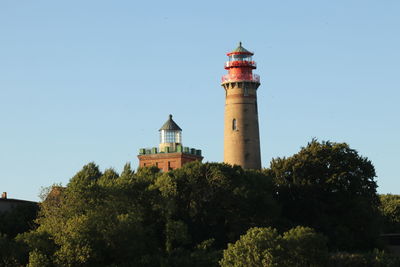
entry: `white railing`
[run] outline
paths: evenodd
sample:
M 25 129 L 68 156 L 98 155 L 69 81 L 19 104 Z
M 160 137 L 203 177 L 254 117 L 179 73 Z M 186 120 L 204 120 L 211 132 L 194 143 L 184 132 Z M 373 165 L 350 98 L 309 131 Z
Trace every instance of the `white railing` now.
M 243 81 L 249 81 L 253 82 L 260 83 L 260 76 L 256 74 L 229 74 L 222 76 L 222 83 L 230 82 Z

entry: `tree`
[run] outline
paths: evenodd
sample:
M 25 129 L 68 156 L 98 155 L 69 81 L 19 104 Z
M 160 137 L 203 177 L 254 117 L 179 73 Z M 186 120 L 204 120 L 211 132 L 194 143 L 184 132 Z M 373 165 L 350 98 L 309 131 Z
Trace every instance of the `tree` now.
M 250 227 L 271 225 L 277 217 L 279 210 L 273 198 L 273 184 L 270 178 L 257 171 L 244 170 L 238 166 L 230 166 L 225 164 L 211 163 L 202 164 L 198 162 L 194 162 L 185 165 L 181 168 L 161 175 L 157 178 L 154 185 L 163 197 L 162 205 L 162 212 L 167 220 L 179 220 L 186 225 L 192 244 L 196 245 L 213 237 L 217 248 L 222 248 L 229 242 L 233 242 Z
M 399 233 L 400 231 L 400 195 L 397 195 L 387 194 L 385 195 L 380 195 L 380 201 L 381 203 L 379 208 L 381 213 L 383 217 L 383 232 L 386 233 Z
M 278 233 L 276 229 L 270 228 L 261 228 L 255 227 L 248 230 L 246 234 L 240 237 L 240 239 L 233 244 L 228 244 L 228 248 L 223 252 L 223 258 L 220 262 L 221 267 L 239 267 L 244 266 L 263 267 L 282 266 L 284 258 L 284 249 L 282 245 L 282 238 Z
M 400 266 L 400 257 L 397 255 L 388 253 L 384 251 L 381 251 L 377 249 L 372 250 L 374 251 L 363 253 L 351 253 L 343 252 L 333 253 L 330 255 L 328 264 L 325 266 L 332 267 L 338 267 L 336 266 L 345 267 L 396 267 Z
M 151 199 L 145 189 L 147 185 L 143 181 L 139 181 L 127 166 L 122 177 L 110 169 L 101 174 L 96 164 L 90 163 L 75 175 L 67 186 L 58 197 L 48 199 L 42 203 L 38 220 L 39 227 L 35 230 L 20 237 L 30 248 L 30 265 L 45 262 L 63 266 L 95 266 L 122 265 L 128 263 L 139 266 L 151 266 L 153 262 L 157 262 L 158 252 L 157 240 L 151 221 L 146 215 L 152 212 L 142 205 L 143 199 L 147 199 L 151 204 Z
M 154 182 L 153 189 L 157 189 L 162 198 L 159 208 L 165 225 L 167 257 L 171 266 L 186 266 L 194 262 L 198 263 L 197 259 L 199 254 L 210 260 L 200 266 L 211 266 L 217 264 L 220 250 L 224 248 L 228 242 L 233 242 L 249 228 L 257 225 L 264 226 L 271 225 L 278 215 L 278 208 L 272 196 L 273 192 L 272 180 L 260 172 L 245 170 L 238 166 L 230 166 L 225 164 L 192 162 L 185 165 L 181 168 L 159 175 Z M 171 231 L 171 226 L 179 227 L 180 231 Z
M 263 267 L 305 267 L 303 266 L 313 267 L 326 266 L 328 256 L 325 237 L 316 233 L 313 229 L 299 226 L 288 231 L 283 236 L 279 235 L 276 229 L 272 228 L 259 228 L 257 227 L 249 229 L 246 234 L 240 237 L 240 239 L 233 244 L 229 244 L 227 249 L 224 252 L 223 258 L 219 264 L 224 267 L 246 266 Z
M 0 267 L 16 266 L 24 266 L 23 263 L 26 259 L 25 252 L 23 246 L 14 240 L 9 238 L 5 235 L 0 233 Z
M 273 178 L 277 187 L 277 200 L 282 207 L 282 220 L 280 224 L 286 229 L 298 225 L 305 225 L 313 228 L 329 237 L 329 244 L 331 248 L 346 250 L 366 249 L 374 247 L 378 231 L 378 209 L 379 201 L 376 191 L 377 185 L 374 179 L 375 175 L 374 167 L 368 159 L 361 156 L 354 150 L 344 143 L 320 142 L 313 140 L 292 157 L 272 159 L 270 168 L 264 171 Z
M 285 266 L 302 267 L 306 266 L 311 267 L 316 267 L 325 266 L 328 258 L 328 250 L 326 244 L 326 237 L 321 234 L 316 233 L 312 228 L 299 226 L 284 233 L 283 237 L 284 245 L 286 252 L 285 262 Z

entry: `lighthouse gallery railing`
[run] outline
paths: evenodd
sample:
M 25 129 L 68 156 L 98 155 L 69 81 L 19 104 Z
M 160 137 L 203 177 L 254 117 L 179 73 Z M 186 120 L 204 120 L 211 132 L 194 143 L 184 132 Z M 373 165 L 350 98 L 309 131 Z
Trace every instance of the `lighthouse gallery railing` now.
M 260 83 L 260 76 L 256 74 L 227 74 L 223 76 L 222 77 L 222 83 L 240 81 L 247 81 Z

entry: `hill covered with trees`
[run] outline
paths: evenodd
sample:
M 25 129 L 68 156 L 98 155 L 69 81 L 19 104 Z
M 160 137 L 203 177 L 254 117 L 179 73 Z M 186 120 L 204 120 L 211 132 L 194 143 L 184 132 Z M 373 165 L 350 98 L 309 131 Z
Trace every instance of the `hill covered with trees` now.
M 0 264 L 4 266 L 89 266 L 399 266 L 400 260 L 384 251 L 378 237 L 381 233 L 399 229 L 399 218 L 400 202 L 397 196 L 378 196 L 376 190 L 375 171 L 371 162 L 344 143 L 320 142 L 314 140 L 291 157 L 274 159 L 269 168 L 260 171 L 248 170 L 220 163 L 190 163 L 179 169 L 161 173 L 157 168 L 142 168 L 135 172 L 128 163 L 120 174 L 111 169 L 101 172 L 96 164 L 90 163 L 83 167 L 58 194 L 49 196 L 42 202 L 34 227 L 14 237 L 3 234 L 0 239 L 0 250 L 9 252 L 3 255 Z

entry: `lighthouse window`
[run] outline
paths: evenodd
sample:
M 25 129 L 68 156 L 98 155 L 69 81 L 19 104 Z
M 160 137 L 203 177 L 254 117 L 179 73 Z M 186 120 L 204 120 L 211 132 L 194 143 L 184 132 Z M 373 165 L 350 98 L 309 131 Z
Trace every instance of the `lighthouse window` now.
M 237 55 L 233 55 L 229 56 L 229 61 L 252 61 L 252 56 L 250 55 L 244 55 L 241 54 Z
M 175 134 L 175 143 L 182 143 L 181 132 L 177 131 Z
M 232 124 L 232 130 L 237 130 L 237 124 L 236 119 L 233 119 Z
M 181 133 L 180 131 L 162 130 L 161 133 L 160 138 L 161 143 L 181 143 L 182 138 Z
M 174 143 L 174 138 L 175 140 L 174 136 L 175 138 L 175 133 L 170 131 L 166 131 L 166 143 Z

